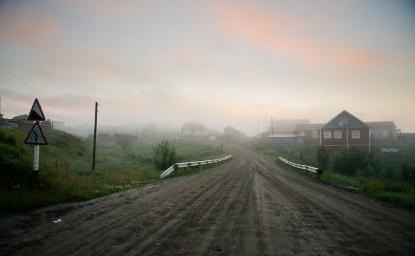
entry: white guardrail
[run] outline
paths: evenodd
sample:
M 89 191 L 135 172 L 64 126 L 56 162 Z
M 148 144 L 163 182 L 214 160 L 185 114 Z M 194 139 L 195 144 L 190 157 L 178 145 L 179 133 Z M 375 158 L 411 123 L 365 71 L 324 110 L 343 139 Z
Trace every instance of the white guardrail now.
M 162 179 L 169 175 L 174 171 L 180 168 L 191 167 L 204 165 L 209 164 L 217 163 L 225 161 L 233 157 L 232 156 L 231 154 L 227 155 L 227 156 L 215 159 L 210 160 L 206 160 L 189 162 L 185 162 L 177 163 L 171 166 L 163 172 L 160 176 L 161 180 Z
M 298 164 L 290 161 L 282 157 L 277 158 L 282 162 L 295 168 L 304 170 L 309 171 L 316 174 L 322 174 L 323 170 L 319 168 L 305 165 Z

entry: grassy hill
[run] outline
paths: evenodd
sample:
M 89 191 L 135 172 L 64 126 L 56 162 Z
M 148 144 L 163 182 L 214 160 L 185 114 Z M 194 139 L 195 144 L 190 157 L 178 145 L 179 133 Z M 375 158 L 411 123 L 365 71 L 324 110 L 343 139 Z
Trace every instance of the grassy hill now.
M 33 176 L 32 169 L 33 146 L 23 144 L 26 134 L 22 132 L 0 128 L 0 211 L 22 211 L 56 203 L 86 200 L 150 183 L 158 180 L 160 172 L 154 168 L 152 161 L 152 149 L 155 143 L 131 141 L 125 141 L 115 138 L 108 140 L 98 140 L 97 153 L 97 167 L 95 171 L 91 171 L 92 144 L 90 138 L 81 139 L 67 133 L 55 130 L 48 131 L 46 135 L 49 145 L 40 147 L 40 169 L 38 178 Z M 223 153 L 212 146 L 194 142 L 188 142 L 175 145 L 180 160 L 195 160 L 218 156 Z

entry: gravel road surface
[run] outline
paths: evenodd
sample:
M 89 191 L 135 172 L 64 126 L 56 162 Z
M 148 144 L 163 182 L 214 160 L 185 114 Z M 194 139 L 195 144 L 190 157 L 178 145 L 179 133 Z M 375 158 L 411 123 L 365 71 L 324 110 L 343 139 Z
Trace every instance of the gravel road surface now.
M 315 180 L 290 170 L 284 170 L 271 160 L 248 149 L 236 147 L 229 149 L 235 158 L 220 166 L 205 170 L 193 175 L 171 179 L 136 189 L 81 203 L 59 205 L 41 209 L 25 215 L 8 215 L 0 217 L 0 255 L 192 255 L 415 255 L 415 214 L 369 199 L 362 195 L 322 184 Z M 54 223 L 58 218 L 62 221 Z

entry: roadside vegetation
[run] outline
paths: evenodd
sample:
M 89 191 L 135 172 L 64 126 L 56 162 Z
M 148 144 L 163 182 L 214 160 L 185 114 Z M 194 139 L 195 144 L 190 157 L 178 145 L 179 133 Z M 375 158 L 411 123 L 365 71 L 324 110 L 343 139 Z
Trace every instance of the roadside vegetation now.
M 164 167 L 176 161 L 198 160 L 220 156 L 222 152 L 214 145 L 210 145 L 205 142 L 192 140 L 180 142 L 171 142 L 157 138 L 137 140 L 134 136 L 120 135 L 109 137 L 98 138 L 96 170 L 91 172 L 92 138 L 81 139 L 64 132 L 53 130 L 48 131 L 47 136 L 49 145 L 40 147 L 40 168 L 39 175 L 35 176 L 32 172 L 32 163 L 33 147 L 22 144 L 26 134 L 20 131 L 14 131 L 0 128 L 0 211 L 22 211 L 53 204 L 86 200 L 137 187 L 159 180 L 159 176 Z M 174 175 L 183 175 L 189 173 L 193 170 L 187 170 Z
M 360 191 L 372 197 L 408 208 L 415 209 L 415 145 L 406 143 L 401 141 L 375 142 L 372 147 L 371 153 L 367 153 L 355 150 L 341 150 L 329 153 L 318 146 L 312 145 L 288 148 L 274 147 L 267 141 L 264 140 L 254 143 L 254 148 L 258 151 L 271 156 L 277 160 L 278 156 L 282 156 L 293 162 L 314 166 L 324 169 L 324 173 L 320 178 L 322 182 L 348 188 L 352 190 Z M 381 147 L 392 148 L 398 148 L 400 152 L 390 153 L 381 153 Z

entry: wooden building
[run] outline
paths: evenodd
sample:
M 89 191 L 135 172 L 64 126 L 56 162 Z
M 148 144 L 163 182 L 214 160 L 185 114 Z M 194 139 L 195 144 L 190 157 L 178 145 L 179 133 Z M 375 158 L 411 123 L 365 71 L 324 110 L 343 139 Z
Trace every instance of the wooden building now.
M 318 124 L 313 123 L 309 124 L 300 124 L 296 125 L 294 133 L 297 134 L 304 136 L 304 140 L 305 144 L 313 144 L 318 145 L 320 140 L 320 134 L 321 128 L 325 125 L 323 124 Z
M 370 147 L 371 143 L 370 138 L 370 132 L 369 128 L 366 124 L 356 117 L 348 112 L 344 110 L 332 119 L 326 124 L 321 128 L 320 139 L 320 145 L 324 147 L 330 151 L 338 149 L 360 149 L 366 151 L 370 151 Z
M 379 122 L 366 122 L 366 123 L 369 127 L 372 139 L 377 140 L 397 140 L 398 130 L 396 127 L 395 123 L 392 121 L 381 121 Z
M 304 146 L 304 136 L 296 134 L 271 134 L 267 136 L 270 140 L 273 146 L 282 147 L 293 147 Z

